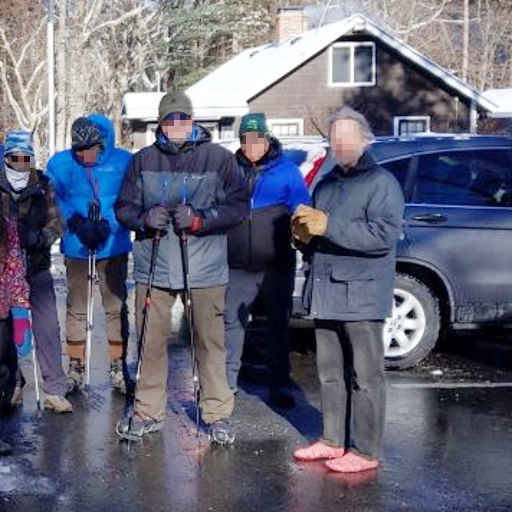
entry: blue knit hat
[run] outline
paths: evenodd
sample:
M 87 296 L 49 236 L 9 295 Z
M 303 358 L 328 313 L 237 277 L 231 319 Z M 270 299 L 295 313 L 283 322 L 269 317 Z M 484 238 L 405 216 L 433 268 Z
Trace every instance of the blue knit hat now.
M 12 130 L 7 132 L 5 141 L 4 150 L 4 155 L 7 156 L 13 153 L 21 153 L 29 155 L 34 157 L 33 138 L 32 133 L 27 131 L 19 130 Z

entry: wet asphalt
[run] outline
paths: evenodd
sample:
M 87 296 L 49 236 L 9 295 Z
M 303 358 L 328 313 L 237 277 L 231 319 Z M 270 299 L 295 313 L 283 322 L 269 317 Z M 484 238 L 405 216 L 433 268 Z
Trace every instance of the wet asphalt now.
M 507 364 L 508 351 L 501 338 L 496 342 L 505 349 L 501 356 L 483 356 L 495 352 L 494 345 L 487 345 L 484 333 L 457 338 L 449 352 L 436 352 L 414 370 L 387 373 L 387 419 L 381 467 L 375 471 L 347 476 L 328 472 L 322 463 L 294 463 L 292 450 L 319 437 L 322 429 L 319 392 L 313 352 L 303 343 L 291 353 L 293 386 L 290 390 L 298 405 L 287 412 L 269 405 L 263 370 L 254 366 L 246 366 L 233 419 L 238 433 L 235 445 L 229 448 L 210 446 L 204 428 L 196 436 L 188 345 L 175 337 L 169 345 L 170 363 L 168 415 L 164 430 L 148 437 L 141 443 L 120 443 L 113 429 L 124 411 L 124 398 L 110 389 L 107 372 L 107 352 L 103 339 L 101 313 L 97 311 L 91 393 L 71 396 L 75 412 L 63 416 L 37 411 L 30 361 L 22 362 L 28 382 L 23 407 L 1 420 L 0 434 L 14 445 L 13 455 L 0 458 L 0 511 L 16 512 L 133 511 L 267 512 L 354 511 L 512 511 L 512 366 Z M 63 314 L 63 294 L 58 297 Z

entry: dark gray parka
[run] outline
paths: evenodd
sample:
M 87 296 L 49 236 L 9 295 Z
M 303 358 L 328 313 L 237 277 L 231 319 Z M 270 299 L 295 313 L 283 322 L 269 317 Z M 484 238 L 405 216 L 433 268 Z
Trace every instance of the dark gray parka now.
M 325 236 L 313 238 L 306 250 L 306 258 L 310 263 L 304 294 L 304 303 L 313 318 L 344 321 L 381 320 L 388 316 L 391 311 L 395 273 L 396 242 L 401 232 L 404 207 L 404 199 L 399 183 L 389 172 L 378 166 L 366 151 L 354 168 L 347 173 L 338 165 L 320 179 L 313 190 L 313 206 L 328 213 L 328 227 Z
M 138 283 L 147 283 L 150 265 L 152 242 L 155 232 L 144 227 L 144 214 L 154 205 L 165 205 L 171 212 L 179 203 L 187 202 L 202 216 L 202 228 L 188 237 L 190 284 L 191 288 L 204 288 L 224 285 L 228 282 L 227 243 L 226 230 L 240 222 L 247 213 L 248 195 L 234 155 L 219 145 L 211 143 L 209 133 L 199 125 L 194 125 L 194 134 L 190 141 L 179 147 L 163 139 L 159 129 L 156 142 L 135 154 L 125 177 L 115 208 L 117 218 L 121 224 L 136 232 L 136 240 L 133 246 L 134 270 L 134 280 Z M 183 270 L 179 239 L 171 225 L 160 242 L 154 278 L 154 286 L 178 290 L 184 289 Z

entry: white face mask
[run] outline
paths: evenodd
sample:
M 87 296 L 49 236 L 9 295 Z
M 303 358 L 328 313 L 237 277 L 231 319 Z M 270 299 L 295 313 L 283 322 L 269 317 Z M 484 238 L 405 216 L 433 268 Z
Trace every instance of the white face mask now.
M 29 170 L 25 170 L 21 171 L 14 169 L 5 162 L 5 171 L 7 180 L 13 189 L 18 192 L 24 189 L 27 185 L 29 180 L 30 174 Z

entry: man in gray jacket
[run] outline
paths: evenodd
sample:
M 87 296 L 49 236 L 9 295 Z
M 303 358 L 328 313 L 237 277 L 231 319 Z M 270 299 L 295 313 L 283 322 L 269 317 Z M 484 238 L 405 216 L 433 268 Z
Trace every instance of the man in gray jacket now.
M 148 281 L 153 240 L 157 233 L 161 237 L 154 275 L 151 308 L 139 382 L 136 391 L 133 420 L 125 418 L 118 424 L 117 433 L 132 438 L 162 429 L 166 411 L 168 366 L 167 341 L 170 330 L 170 310 L 177 297 L 184 289 L 184 275 L 179 237 L 185 232 L 188 239 L 189 267 L 189 281 L 200 389 L 200 408 L 203 421 L 210 425 L 211 438 L 220 442 L 232 442 L 234 436 L 229 420 L 234 404 L 234 395 L 228 386 L 225 372 L 224 321 L 224 307 L 225 289 L 228 279 L 226 230 L 241 221 L 246 212 L 247 194 L 234 155 L 224 148 L 210 142 L 210 133 L 192 120 L 192 104 L 184 93 L 176 92 L 163 96 L 159 108 L 159 123 L 155 143 L 135 154 L 124 181 L 115 209 L 119 222 L 137 233 L 133 249 L 137 328 L 140 333 Z
M 373 137 L 367 122 L 362 115 L 344 106 L 331 120 L 329 135 L 332 157 L 336 163 L 333 169 L 321 177 L 313 192 L 313 207 L 299 205 L 292 220 L 294 236 L 305 249 L 310 265 L 305 290 L 305 305 L 315 319 L 315 330 L 317 345 L 317 365 L 321 389 L 324 429 L 323 438 L 307 448 L 295 450 L 295 458 L 304 461 L 327 459 L 326 466 L 331 470 L 341 472 L 355 472 L 373 469 L 378 466 L 385 411 L 384 353 L 382 337 L 383 321 L 391 313 L 395 272 L 396 242 L 401 231 L 404 201 L 400 186 L 393 176 L 374 162 L 367 149 Z

